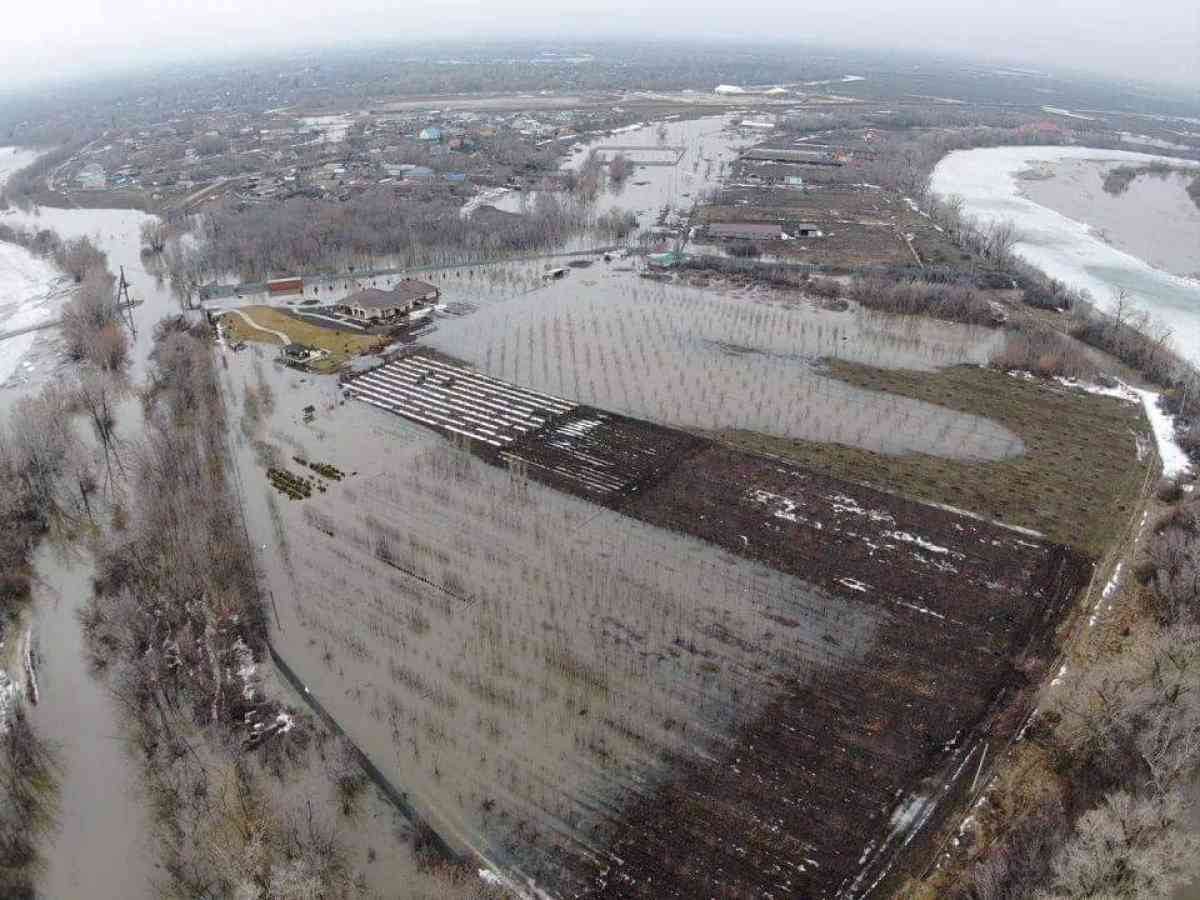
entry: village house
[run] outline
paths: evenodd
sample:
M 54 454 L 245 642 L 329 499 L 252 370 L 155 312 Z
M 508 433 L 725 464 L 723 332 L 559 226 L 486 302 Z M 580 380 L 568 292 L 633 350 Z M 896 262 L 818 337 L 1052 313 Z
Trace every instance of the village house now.
M 405 278 L 390 290 L 369 288 L 350 294 L 339 305 L 340 311 L 361 322 L 388 322 L 406 315 L 419 304 L 436 300 L 439 295 L 438 289 L 433 285 Z

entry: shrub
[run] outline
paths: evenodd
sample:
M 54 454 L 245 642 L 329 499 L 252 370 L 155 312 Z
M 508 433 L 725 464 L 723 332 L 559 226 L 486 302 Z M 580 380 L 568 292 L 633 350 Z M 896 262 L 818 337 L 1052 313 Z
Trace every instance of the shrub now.
M 1006 371 L 1028 371 L 1044 377 L 1058 376 L 1091 381 L 1098 376 L 1098 369 L 1085 350 L 1069 338 L 1048 328 L 1022 326 L 1009 330 L 1002 347 L 992 355 L 990 362 L 993 367 Z
M 969 286 L 958 284 L 936 284 L 928 281 L 910 280 L 891 281 L 881 276 L 855 279 L 849 291 L 849 296 L 865 308 L 894 314 L 925 316 L 968 324 L 995 326 L 1003 320 L 1003 314 L 984 295 Z

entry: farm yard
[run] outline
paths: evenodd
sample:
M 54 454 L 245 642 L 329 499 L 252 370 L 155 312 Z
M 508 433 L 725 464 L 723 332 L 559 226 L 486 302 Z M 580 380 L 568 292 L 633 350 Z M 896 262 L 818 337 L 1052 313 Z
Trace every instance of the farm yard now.
M 223 328 L 229 340 L 271 344 L 279 348 L 285 344 L 280 335 L 286 336 L 289 342 L 328 351 L 329 366 L 337 365 L 357 355 L 378 349 L 384 342 L 378 337 L 339 331 L 290 314 L 285 310 L 268 307 L 251 307 L 222 315 Z

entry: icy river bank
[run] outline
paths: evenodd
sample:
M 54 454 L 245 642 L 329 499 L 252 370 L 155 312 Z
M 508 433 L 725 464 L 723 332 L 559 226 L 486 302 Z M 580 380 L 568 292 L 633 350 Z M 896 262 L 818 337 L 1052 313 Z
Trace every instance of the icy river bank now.
M 1118 288 L 1128 291 L 1139 306 L 1173 328 L 1174 347 L 1194 362 L 1200 363 L 1200 281 L 1156 268 L 1143 259 L 1106 241 L 1100 230 L 1106 223 L 1094 220 L 1096 206 L 1052 202 L 1079 217 L 1073 218 L 1034 200 L 1033 195 L 1052 203 L 1045 190 L 1025 191 L 1031 169 L 1076 160 L 1094 160 L 1103 163 L 1144 164 L 1164 158 L 1132 152 L 1074 147 L 992 147 L 951 153 L 938 164 L 932 176 L 933 191 L 943 196 L 958 195 L 964 199 L 966 213 L 982 221 L 1012 219 L 1021 237 L 1014 250 L 1034 266 L 1069 285 L 1089 291 L 1100 306 L 1107 306 Z M 1141 194 L 1131 191 L 1129 216 L 1137 219 Z M 1172 229 L 1173 221 L 1146 221 L 1146 227 Z M 1188 165 L 1185 161 L 1167 160 L 1174 165 Z

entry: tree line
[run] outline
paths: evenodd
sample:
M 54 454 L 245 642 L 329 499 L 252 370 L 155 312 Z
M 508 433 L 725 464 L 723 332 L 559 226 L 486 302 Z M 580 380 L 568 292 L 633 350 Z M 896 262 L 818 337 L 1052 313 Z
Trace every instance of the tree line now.
M 540 190 L 522 216 L 460 216 L 460 201 L 440 191 L 399 194 L 385 186 L 337 203 L 296 197 L 279 203 L 241 208 L 224 204 L 199 216 L 193 229 L 197 240 L 193 247 L 168 247 L 163 260 L 173 282 L 185 288 L 201 279 L 218 279 L 233 274 L 245 281 L 259 281 L 280 273 L 334 270 L 387 257 L 407 266 L 492 258 L 559 247 L 571 237 L 589 232 L 605 240 L 623 240 L 637 224 L 627 213 L 598 214 L 565 194 Z
M 1200 501 L 1170 481 L 1156 492 L 1166 509 L 1153 524 L 1131 576 L 1132 619 L 1103 642 L 1096 658 L 1078 672 L 1062 672 L 1027 736 L 1034 761 L 1013 775 L 1000 809 L 983 809 L 983 816 L 1001 816 L 1002 833 L 973 860 L 960 883 L 943 895 L 953 900 L 1080 900 L 1103 897 L 1142 900 L 1165 897 L 1200 875 L 1200 835 L 1188 820 L 1189 802 L 1185 799 L 1200 771 Z

